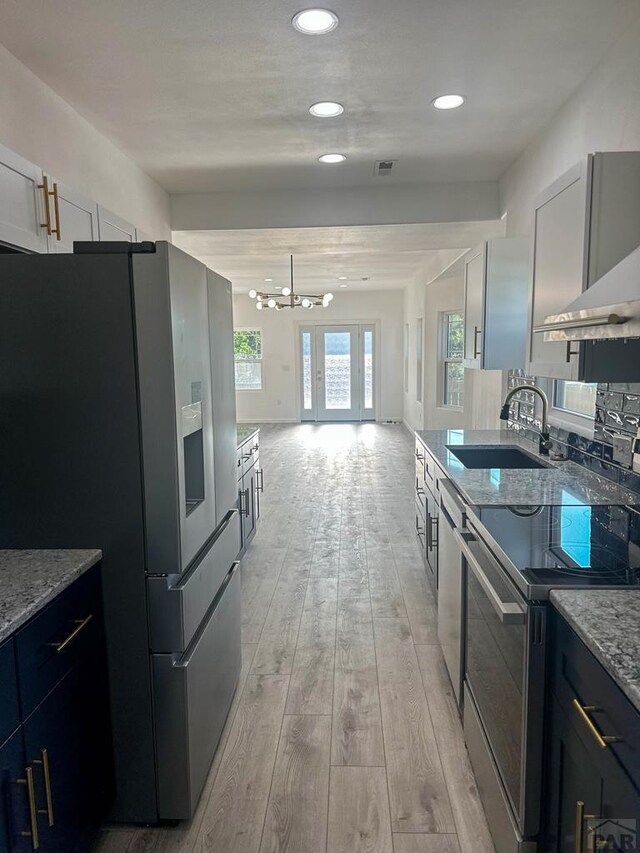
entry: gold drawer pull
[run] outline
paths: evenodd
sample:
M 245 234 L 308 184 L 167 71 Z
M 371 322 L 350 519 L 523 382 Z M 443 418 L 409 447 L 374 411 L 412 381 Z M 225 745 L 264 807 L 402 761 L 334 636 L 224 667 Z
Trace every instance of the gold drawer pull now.
M 47 815 L 49 827 L 54 827 L 54 817 L 52 796 L 51 777 L 47 748 L 41 750 L 42 759 L 34 760 L 32 764 L 42 765 L 44 779 L 47 808 L 38 810 L 38 813 Z
M 53 196 L 56 227 L 51 229 L 52 233 L 56 235 L 56 240 L 61 241 L 61 226 L 60 222 L 59 199 L 58 185 L 56 181 L 53 184 L 53 191 L 49 194 Z
M 48 177 L 43 174 L 42 183 L 37 185 L 39 189 L 43 190 L 44 203 L 45 221 L 44 223 L 40 223 L 40 227 L 47 229 L 47 235 L 51 236 L 53 232 L 52 228 L 50 206 L 49 197 L 52 193 L 49 189 Z
M 35 790 L 33 778 L 33 772 L 31 767 L 27 767 L 25 772 L 26 778 L 17 780 L 18 784 L 23 784 L 27 786 L 29 802 L 29 807 L 31 830 L 20 832 L 21 836 L 31 838 L 33 850 L 39 849 L 39 839 L 37 819 L 37 811 L 35 795 Z
M 577 698 L 573 698 L 573 705 L 595 740 L 598 744 L 600 748 L 605 749 L 612 743 L 620 742 L 623 739 L 613 736 L 603 736 L 598 729 L 590 717 L 588 712 L 593 712 L 599 709 L 595 706 L 582 706 Z
M 57 653 L 62 653 L 75 638 L 80 634 L 93 618 L 93 614 L 89 614 L 85 619 L 79 620 L 74 620 L 77 626 L 69 635 L 66 639 L 59 643 L 48 643 L 47 645 L 54 648 Z

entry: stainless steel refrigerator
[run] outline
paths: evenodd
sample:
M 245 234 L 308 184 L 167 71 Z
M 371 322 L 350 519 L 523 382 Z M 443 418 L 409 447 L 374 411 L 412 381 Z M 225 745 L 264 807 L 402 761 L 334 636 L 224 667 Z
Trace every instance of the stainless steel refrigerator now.
M 144 822 L 189 818 L 195 809 L 236 687 L 240 668 L 240 581 L 236 562 L 240 544 L 236 475 L 236 434 L 231 284 L 167 242 L 76 244 L 73 255 L 0 255 L 0 548 L 101 548 L 117 790 L 113 820 Z

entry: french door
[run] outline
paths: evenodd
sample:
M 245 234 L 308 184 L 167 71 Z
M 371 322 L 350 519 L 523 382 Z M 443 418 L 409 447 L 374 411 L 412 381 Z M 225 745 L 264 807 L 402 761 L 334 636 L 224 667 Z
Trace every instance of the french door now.
M 371 324 L 352 324 L 354 325 L 314 326 L 301 327 L 300 334 L 302 420 L 329 421 L 350 421 L 375 420 L 375 394 L 374 367 L 375 327 Z

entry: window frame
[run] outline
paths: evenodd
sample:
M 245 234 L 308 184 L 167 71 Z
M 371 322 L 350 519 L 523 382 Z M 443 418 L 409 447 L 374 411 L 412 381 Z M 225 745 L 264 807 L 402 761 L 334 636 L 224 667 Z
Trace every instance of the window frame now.
M 440 387 L 438 391 L 439 407 L 449 411 L 464 412 L 464 405 L 458 406 L 448 403 L 446 399 L 447 383 L 447 366 L 452 363 L 464 365 L 464 314 L 463 309 L 454 309 L 440 312 L 439 323 L 439 377 Z M 463 333 L 463 341 L 461 355 L 458 357 L 449 356 L 448 349 L 448 338 L 449 318 L 454 315 L 460 317 L 462 323 Z M 463 396 L 465 391 L 464 384 L 464 367 L 463 370 Z
M 234 327 L 234 384 L 236 393 L 259 393 L 265 391 L 264 374 L 264 333 L 262 327 L 253 326 L 242 326 Z M 235 345 L 235 332 L 246 332 L 259 333 L 260 337 L 260 356 L 251 358 L 236 358 Z M 239 388 L 237 385 L 236 372 L 236 363 L 252 363 L 260 365 L 260 388 Z
M 556 406 L 557 394 L 557 383 L 570 380 L 560 380 L 538 377 L 535 381 L 545 392 L 549 400 L 549 424 L 592 439 L 595 432 L 595 408 L 593 416 L 586 415 Z M 539 415 L 539 402 L 536 397 L 536 415 Z

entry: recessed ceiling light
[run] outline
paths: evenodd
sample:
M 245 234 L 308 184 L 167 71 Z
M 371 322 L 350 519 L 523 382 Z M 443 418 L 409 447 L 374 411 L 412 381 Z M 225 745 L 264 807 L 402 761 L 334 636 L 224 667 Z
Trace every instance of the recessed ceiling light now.
M 334 164 L 340 163 L 346 161 L 346 155 L 338 153 L 330 153 L 322 155 L 318 158 L 321 163 Z
M 339 22 L 337 15 L 330 10 L 319 8 L 310 8 L 299 12 L 292 18 L 292 23 L 295 29 L 304 34 L 317 34 L 317 35 L 329 33 L 337 27 Z
M 345 281 L 347 280 L 347 276 L 341 276 L 337 278 L 339 279 L 337 280 L 341 281 Z
M 346 288 L 347 286 L 347 284 L 340 284 L 339 287 L 342 288 Z
M 264 281 L 268 283 L 273 282 L 273 279 L 271 278 L 265 278 Z
M 458 108 L 464 104 L 466 99 L 463 95 L 457 94 L 447 94 L 436 97 L 432 102 L 434 107 L 440 110 L 446 110 Z
M 326 102 L 319 102 L 312 105 L 309 109 L 310 114 L 316 117 L 326 118 L 337 117 L 343 114 L 344 108 L 340 103 L 328 101 Z

